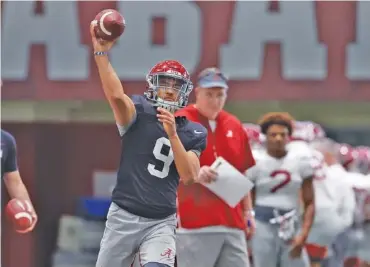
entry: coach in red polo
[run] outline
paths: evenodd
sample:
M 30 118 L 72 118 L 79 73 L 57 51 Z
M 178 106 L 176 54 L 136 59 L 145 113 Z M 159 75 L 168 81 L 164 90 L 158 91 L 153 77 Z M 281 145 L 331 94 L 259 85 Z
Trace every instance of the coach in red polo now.
M 221 199 L 201 184 L 184 185 L 180 184 L 178 192 L 178 219 L 179 228 L 177 232 L 177 267 L 186 267 L 203 266 L 201 267 L 249 266 L 245 233 L 250 237 L 254 230 L 254 219 L 252 215 L 251 196 L 247 196 L 233 209 Z M 249 144 L 247 135 L 240 121 L 233 115 L 223 110 L 224 105 L 227 98 L 228 86 L 226 77 L 216 68 L 207 68 L 199 75 L 197 88 L 195 88 L 196 102 L 179 111 L 176 115 L 185 116 L 190 120 L 203 124 L 208 131 L 207 147 L 200 157 L 201 170 L 199 175 L 210 182 L 217 179 L 217 174 L 210 167 L 217 157 L 221 156 L 242 173 L 255 164 Z M 250 221 L 250 227 L 246 226 L 246 221 Z

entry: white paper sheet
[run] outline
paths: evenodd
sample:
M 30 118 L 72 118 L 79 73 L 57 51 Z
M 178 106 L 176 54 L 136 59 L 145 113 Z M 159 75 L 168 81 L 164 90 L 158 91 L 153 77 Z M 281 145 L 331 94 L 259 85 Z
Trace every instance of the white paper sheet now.
M 234 167 L 224 159 L 222 157 L 218 157 L 212 165 L 211 168 L 218 172 L 218 177 L 216 181 L 206 184 L 202 184 L 215 194 L 226 202 L 230 207 L 234 208 L 251 190 L 254 186 L 254 184 Z

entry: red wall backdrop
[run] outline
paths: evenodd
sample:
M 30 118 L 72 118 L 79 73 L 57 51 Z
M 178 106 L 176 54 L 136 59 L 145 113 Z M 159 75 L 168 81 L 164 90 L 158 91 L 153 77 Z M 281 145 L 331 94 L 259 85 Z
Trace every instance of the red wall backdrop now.
M 50 267 L 50 256 L 55 249 L 59 217 L 63 213 L 74 214 L 78 196 L 91 194 L 92 189 L 91 182 L 93 170 L 115 170 L 119 160 L 120 140 L 115 125 L 71 124 L 43 124 L 35 123 L 31 124 L 3 123 L 2 128 L 12 133 L 17 140 L 18 148 L 19 165 L 22 177 L 31 194 L 32 199 L 39 214 L 39 222 L 34 233 L 26 235 L 17 235 L 6 221 L 3 225 L 3 249 L 2 266 L 11 267 Z M 4 204 L 8 199 L 4 196 Z

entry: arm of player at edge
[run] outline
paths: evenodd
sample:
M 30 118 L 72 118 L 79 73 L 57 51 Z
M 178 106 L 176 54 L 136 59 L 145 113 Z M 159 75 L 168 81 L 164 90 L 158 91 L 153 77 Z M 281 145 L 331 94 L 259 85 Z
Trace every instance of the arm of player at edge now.
M 177 134 L 169 138 L 173 152 L 175 165 L 180 177 L 182 182 L 186 185 L 196 182 L 200 168 L 200 162 L 198 156 L 195 152 L 191 151 L 186 151 Z
M 13 198 L 25 200 L 30 206 L 31 215 L 33 219 L 32 222 L 31 226 L 27 229 L 22 231 L 17 231 L 20 233 L 27 233 L 33 230 L 37 223 L 38 219 L 38 217 L 34 208 L 28 192 L 25 185 L 22 180 L 20 174 L 18 170 L 11 172 L 9 172 L 4 174 L 4 183 L 7 189 L 9 195 L 11 199 L 15 199 Z
M 20 199 L 25 200 L 29 203 L 33 219 L 33 222 L 30 228 L 24 231 L 24 233 L 31 231 L 35 226 L 37 222 L 37 215 L 34 208 L 25 184 L 23 182 L 17 166 L 16 144 L 14 139 L 10 145 L 9 155 L 5 161 L 4 172 L 5 170 L 3 180 L 8 193 L 11 199 Z
M 312 225 L 314 220 L 315 212 L 314 187 L 313 189 L 313 177 L 311 177 L 304 179 L 304 180 L 301 187 L 301 191 L 303 206 L 304 207 L 303 220 L 301 233 L 300 235 L 304 242 L 305 242 L 309 234 Z
M 30 199 L 30 197 L 25 185 L 22 180 L 20 174 L 18 170 L 15 171 L 11 172 L 9 172 L 4 174 L 4 183 L 11 198 L 15 198 L 29 201 L 29 203 L 32 203 Z M 33 207 L 32 208 L 34 211 Z
M 117 124 L 121 126 L 126 126 L 130 124 L 133 120 L 136 114 L 135 106 L 131 99 L 124 92 L 124 90 L 120 80 L 117 75 L 110 62 L 107 54 L 103 55 L 95 55 L 95 61 L 97 66 L 103 89 L 105 96 L 109 103 L 112 109 Z M 95 37 L 94 26 L 93 21 L 90 26 L 90 33 L 91 33 L 94 52 L 108 52 L 113 45 L 115 41 L 110 42 L 99 40 Z
M 248 223 L 248 227 L 246 228 L 250 228 L 250 232 L 248 237 L 249 239 L 253 235 L 255 230 L 254 211 L 253 212 L 254 206 L 254 187 L 249 193 L 249 194 L 244 197 L 242 201 L 242 205 L 244 214 L 243 214 L 246 219 Z M 247 170 L 254 166 L 255 166 L 256 163 L 252 153 L 251 148 L 249 144 L 248 136 L 246 134 L 246 150 L 247 160 L 246 164 Z

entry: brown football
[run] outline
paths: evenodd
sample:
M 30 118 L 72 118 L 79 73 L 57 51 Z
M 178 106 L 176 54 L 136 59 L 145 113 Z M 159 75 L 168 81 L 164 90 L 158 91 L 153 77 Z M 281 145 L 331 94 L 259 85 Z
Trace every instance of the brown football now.
M 108 9 L 101 11 L 95 18 L 94 23 L 96 23 L 95 30 L 96 37 L 100 38 L 107 41 L 111 41 L 121 36 L 124 31 L 125 27 L 125 20 L 123 16 L 117 11 L 113 9 Z
M 28 201 L 14 198 L 15 199 L 10 200 L 7 205 L 6 208 L 6 214 L 8 218 L 12 223 L 14 226 L 16 231 L 24 231 L 28 229 L 32 224 L 33 220 L 32 216 L 31 211 L 32 210 L 31 205 Z

